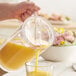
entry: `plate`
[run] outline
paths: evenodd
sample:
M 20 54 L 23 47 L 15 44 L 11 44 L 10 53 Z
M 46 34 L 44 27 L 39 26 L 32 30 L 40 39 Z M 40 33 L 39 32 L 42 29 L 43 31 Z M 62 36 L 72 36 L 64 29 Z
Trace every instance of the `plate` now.
M 72 22 L 70 21 L 56 21 L 50 20 L 51 24 L 56 25 L 68 25 Z

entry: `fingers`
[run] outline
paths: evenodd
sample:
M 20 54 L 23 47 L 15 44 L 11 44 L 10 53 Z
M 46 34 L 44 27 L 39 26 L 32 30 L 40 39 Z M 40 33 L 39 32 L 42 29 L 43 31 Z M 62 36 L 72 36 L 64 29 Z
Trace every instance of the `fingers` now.
M 21 16 L 21 21 L 23 21 L 29 17 L 30 16 L 26 13 Z
M 20 13 L 24 13 L 25 11 L 30 9 L 32 11 L 38 11 L 40 8 L 33 3 L 22 2 L 18 4 L 17 7 L 18 8 Z
M 17 16 L 14 16 L 18 19 L 23 21 L 30 16 L 35 12 L 37 12 L 40 8 L 33 3 L 31 2 L 27 3 L 29 2 L 22 2 L 16 5 L 16 10 L 14 11 L 16 11 L 15 15 Z
M 35 12 L 33 11 L 27 10 L 24 14 L 23 13 L 21 17 L 22 21 L 23 21 L 29 17 Z
M 31 6 L 29 6 L 28 9 L 30 9 L 32 11 L 37 11 L 41 9 L 37 6 L 35 5 Z

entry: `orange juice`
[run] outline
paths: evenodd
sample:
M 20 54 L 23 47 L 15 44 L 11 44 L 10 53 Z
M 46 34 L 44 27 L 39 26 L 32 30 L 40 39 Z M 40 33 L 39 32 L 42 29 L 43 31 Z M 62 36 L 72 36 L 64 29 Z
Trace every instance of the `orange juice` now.
M 30 47 L 28 47 L 21 45 L 13 43 L 9 42 L 11 43 L 7 43 L 5 47 L 0 51 L 0 64 L 2 64 L 5 68 L 13 70 L 17 69 L 24 65 L 25 63 L 29 61 L 34 57 L 36 52 L 35 49 L 34 49 Z
M 42 71 L 32 71 L 34 72 L 30 72 L 29 71 L 28 76 L 52 76 L 50 72 Z
M 36 50 L 36 58 L 35 67 L 35 71 L 38 71 L 38 60 L 40 53 L 42 50 L 42 49 L 46 49 L 49 45 L 42 45 L 37 49 Z
M 38 66 L 39 61 L 38 63 L 38 58 L 40 54 L 42 48 L 45 48 L 49 46 L 40 46 L 40 48 L 35 50 L 37 51 L 36 54 L 36 58 L 35 67 L 34 71 L 28 72 L 27 76 L 51 76 L 53 75 L 49 72 L 40 70 L 37 68 L 40 68 L 40 66 Z M 44 70 L 44 69 L 43 68 L 43 70 Z
M 38 65 L 39 61 L 38 63 L 38 58 L 40 54 L 42 48 L 46 48 L 50 45 L 46 46 L 40 46 L 40 48 L 35 50 L 37 51 L 36 54 L 36 58 L 35 67 L 34 71 L 30 72 L 28 72 L 28 76 L 52 76 L 52 74 L 51 73 L 46 71 L 42 71 L 38 69 L 39 66 Z

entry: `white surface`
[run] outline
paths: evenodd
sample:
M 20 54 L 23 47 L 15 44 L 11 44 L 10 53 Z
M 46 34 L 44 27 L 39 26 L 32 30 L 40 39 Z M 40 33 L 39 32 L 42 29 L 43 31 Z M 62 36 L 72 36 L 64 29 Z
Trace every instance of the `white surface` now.
M 72 68 L 69 67 L 70 64 L 66 63 L 53 63 L 55 67 L 54 69 L 54 73 L 55 75 L 54 76 L 76 76 L 76 72 L 73 71 Z M 8 73 L 2 76 L 26 76 L 26 72 L 25 74 L 26 71 L 24 66 L 22 69 L 17 71 Z M 5 34 L 3 35 L 8 35 L 8 32 L 10 34 L 14 32 L 16 30 L 14 29 L 10 30 L 12 29 L 8 30 L 6 28 L 6 32 L 4 28 L 4 30 L 0 28 L 0 33 Z M 40 61 L 42 61 L 41 58 Z M 51 61 L 50 63 L 52 63 Z M 48 63 L 47 64 L 48 66 Z M 67 67 L 68 67 L 68 68 L 67 69 Z M 59 75 L 59 74 L 60 74 L 61 75 Z
M 53 75 L 54 74 L 53 76 L 76 76 L 76 72 L 74 72 L 74 71 L 70 66 L 68 63 L 63 63 L 57 62 L 59 63 L 53 63 L 54 67 Z M 20 70 L 15 72 L 8 73 L 2 76 L 26 76 L 26 71 L 24 67 Z M 49 64 L 48 62 L 47 65 Z M 51 61 L 50 63 L 52 63 Z

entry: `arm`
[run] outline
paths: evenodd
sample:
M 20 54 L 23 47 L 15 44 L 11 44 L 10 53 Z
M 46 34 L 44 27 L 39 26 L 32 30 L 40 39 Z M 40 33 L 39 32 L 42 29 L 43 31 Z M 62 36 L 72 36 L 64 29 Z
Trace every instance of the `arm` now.
M 13 9 L 14 5 L 12 4 L 4 3 L 0 3 L 0 20 L 3 20 L 10 19 L 14 18 L 12 13 L 13 11 Z

